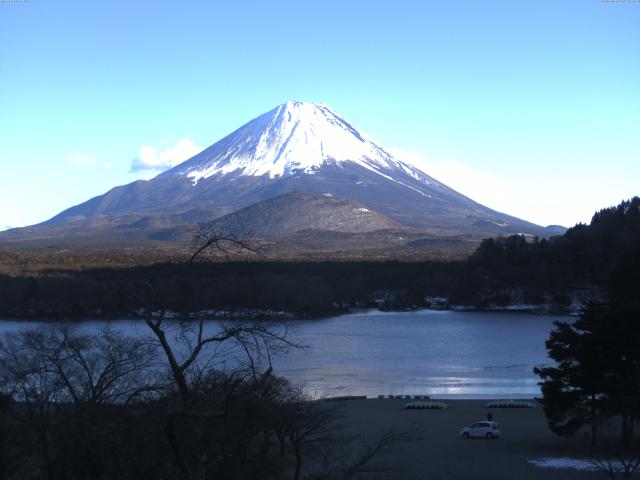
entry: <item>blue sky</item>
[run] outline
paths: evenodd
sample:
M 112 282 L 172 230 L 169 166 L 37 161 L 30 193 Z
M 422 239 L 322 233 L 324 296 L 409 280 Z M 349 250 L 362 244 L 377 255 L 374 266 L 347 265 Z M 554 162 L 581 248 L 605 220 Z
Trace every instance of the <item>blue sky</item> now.
M 36 223 L 117 185 L 158 174 L 159 170 L 130 170 L 135 158 L 138 166 L 171 163 L 210 144 L 260 114 L 290 99 L 326 103 L 398 156 L 418 163 L 426 172 L 490 207 L 542 224 L 587 222 L 594 211 L 640 192 L 640 3 L 593 0 L 559 1 L 406 1 L 240 2 L 112 1 L 106 2 L 33 0 L 23 3 L 0 3 L 0 228 Z

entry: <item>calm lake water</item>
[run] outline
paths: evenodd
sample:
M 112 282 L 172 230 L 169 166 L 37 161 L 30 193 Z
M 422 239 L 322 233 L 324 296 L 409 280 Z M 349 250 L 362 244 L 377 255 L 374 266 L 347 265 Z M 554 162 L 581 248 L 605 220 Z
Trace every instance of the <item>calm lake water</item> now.
M 485 313 L 423 310 L 412 312 L 364 312 L 323 319 L 291 322 L 294 340 L 309 347 L 274 360 L 274 370 L 301 385 L 312 396 L 402 394 L 430 394 L 436 397 L 458 396 L 471 398 L 496 397 L 518 398 L 538 395 L 537 377 L 532 372 L 533 366 L 549 364 L 544 344 L 554 320 L 563 318 L 515 313 Z M 147 334 L 146 327 L 141 321 L 112 321 L 113 326 L 130 334 Z M 37 322 L 20 323 L 0 320 L 0 333 L 36 326 Z M 100 321 L 83 322 L 83 329 L 98 330 L 107 323 Z M 209 323 L 213 329 L 216 323 Z

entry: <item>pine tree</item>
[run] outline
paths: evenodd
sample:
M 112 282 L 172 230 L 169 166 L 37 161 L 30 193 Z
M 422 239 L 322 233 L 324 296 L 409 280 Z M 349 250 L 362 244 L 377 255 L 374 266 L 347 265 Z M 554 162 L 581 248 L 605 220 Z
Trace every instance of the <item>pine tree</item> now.
M 609 294 L 606 302 L 593 302 L 586 305 L 579 319 L 572 323 L 557 322 L 546 343 L 549 357 L 556 361 L 556 366 L 537 368 L 533 371 L 541 377 L 542 402 L 551 430 L 560 435 L 571 436 L 587 424 L 591 426 L 592 442 L 596 442 L 597 425 L 600 420 L 617 416 L 621 419 L 621 440 L 625 447 L 630 446 L 633 438 L 635 422 L 640 418 L 640 298 L 637 293 L 640 282 L 640 250 L 622 258 L 611 277 Z
M 591 440 L 595 446 L 597 435 L 597 425 L 605 410 L 605 399 L 606 371 L 603 367 L 602 362 L 606 356 L 605 347 L 598 339 L 605 307 L 602 303 L 590 303 L 584 309 L 579 320 L 572 324 L 555 321 L 555 327 L 546 343 L 549 357 L 556 361 L 556 366 L 551 367 L 535 368 L 534 372 L 542 378 L 540 384 L 543 396 L 541 400 L 551 430 L 561 436 L 572 436 L 587 424 L 591 427 Z

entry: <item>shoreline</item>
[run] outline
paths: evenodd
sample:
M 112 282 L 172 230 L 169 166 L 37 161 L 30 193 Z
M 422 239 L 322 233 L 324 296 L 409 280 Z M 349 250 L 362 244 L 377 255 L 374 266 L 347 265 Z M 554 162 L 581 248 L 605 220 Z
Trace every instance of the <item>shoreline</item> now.
M 529 401 L 540 407 L 537 396 L 533 396 L 529 393 L 517 394 L 517 393 L 499 396 L 493 394 L 428 394 L 420 395 L 430 397 L 427 399 L 420 399 L 416 398 L 412 395 L 408 398 L 397 398 L 394 394 L 394 398 L 390 398 L 386 395 L 382 398 L 364 395 L 353 395 L 326 397 L 318 398 L 314 400 L 323 401 L 356 402 L 363 401 L 392 402 L 434 401 L 450 401 L 454 402 L 463 401 L 491 402 L 496 401 L 508 401 L 513 400 L 518 402 L 523 401 Z M 497 408 L 500 410 L 506 408 Z
M 331 312 L 301 312 L 267 309 L 241 309 L 235 310 L 225 309 L 183 313 L 183 314 L 171 311 L 166 312 L 165 319 L 170 320 L 196 320 L 202 318 L 209 321 L 222 321 L 227 320 L 246 321 L 250 320 L 259 321 L 292 321 L 319 320 L 351 315 L 368 314 L 393 314 L 431 312 L 467 312 L 471 313 L 518 314 L 537 316 L 578 317 L 581 309 L 570 309 L 562 311 L 558 311 L 545 307 L 526 306 L 515 304 L 503 307 L 494 306 L 486 308 L 482 308 L 466 305 L 453 305 L 445 307 L 433 307 L 418 306 L 405 308 L 355 307 L 337 309 Z M 144 314 L 133 312 L 128 315 L 106 315 L 96 312 L 95 316 L 67 317 L 28 315 L 0 316 L 0 322 L 8 321 L 19 322 L 69 322 L 145 320 Z

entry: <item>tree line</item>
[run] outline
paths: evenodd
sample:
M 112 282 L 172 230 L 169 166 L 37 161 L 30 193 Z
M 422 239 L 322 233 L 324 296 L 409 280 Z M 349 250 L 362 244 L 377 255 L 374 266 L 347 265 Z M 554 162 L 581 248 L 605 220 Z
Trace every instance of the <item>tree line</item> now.
M 589 225 L 580 223 L 569 229 L 562 235 L 549 239 L 529 238 L 519 235 L 485 239 L 468 261 L 468 269 L 482 275 L 489 275 L 495 286 L 501 284 L 560 289 L 595 286 L 604 287 L 608 284 L 610 275 L 623 257 L 633 255 L 640 244 L 640 197 L 634 197 L 615 206 L 600 210 L 594 214 Z
M 632 254 L 634 246 L 640 244 L 640 199 L 636 197 L 619 205 L 597 212 L 589 225 L 578 224 L 563 235 L 547 239 L 531 238 L 518 235 L 485 239 L 469 259 L 463 262 L 337 261 L 332 262 L 266 261 L 220 261 L 195 263 L 185 272 L 185 259 L 161 263 L 161 257 L 147 264 L 107 268 L 90 266 L 80 269 L 76 266 L 43 269 L 37 274 L 0 274 L 0 316 L 7 318 L 79 319 L 130 316 L 138 307 L 137 301 L 124 292 L 149 282 L 171 300 L 170 309 L 181 314 L 203 310 L 285 310 L 299 317 L 338 313 L 352 307 L 379 307 L 393 309 L 428 307 L 427 296 L 446 296 L 451 304 L 465 304 L 481 308 L 519 303 L 538 305 L 548 304 L 560 312 L 572 302 L 572 292 L 581 289 L 602 290 L 606 288 L 609 276 L 621 257 Z
M 310 262 L 236 261 L 230 257 L 227 262 L 202 262 L 194 264 L 185 272 L 184 263 L 162 263 L 124 268 L 95 268 L 78 271 L 63 270 L 47 271 L 37 275 L 19 276 L 0 275 L 0 316 L 7 318 L 70 319 L 127 317 L 139 308 L 139 303 L 123 290 L 137 290 L 144 284 L 149 282 L 171 302 L 170 310 L 182 314 L 204 310 L 240 310 L 244 309 L 283 310 L 301 317 L 339 313 L 350 307 L 377 306 L 379 298 L 385 298 L 386 307 L 401 309 L 424 305 L 424 295 L 439 295 L 456 281 L 458 264 L 383 262 Z

